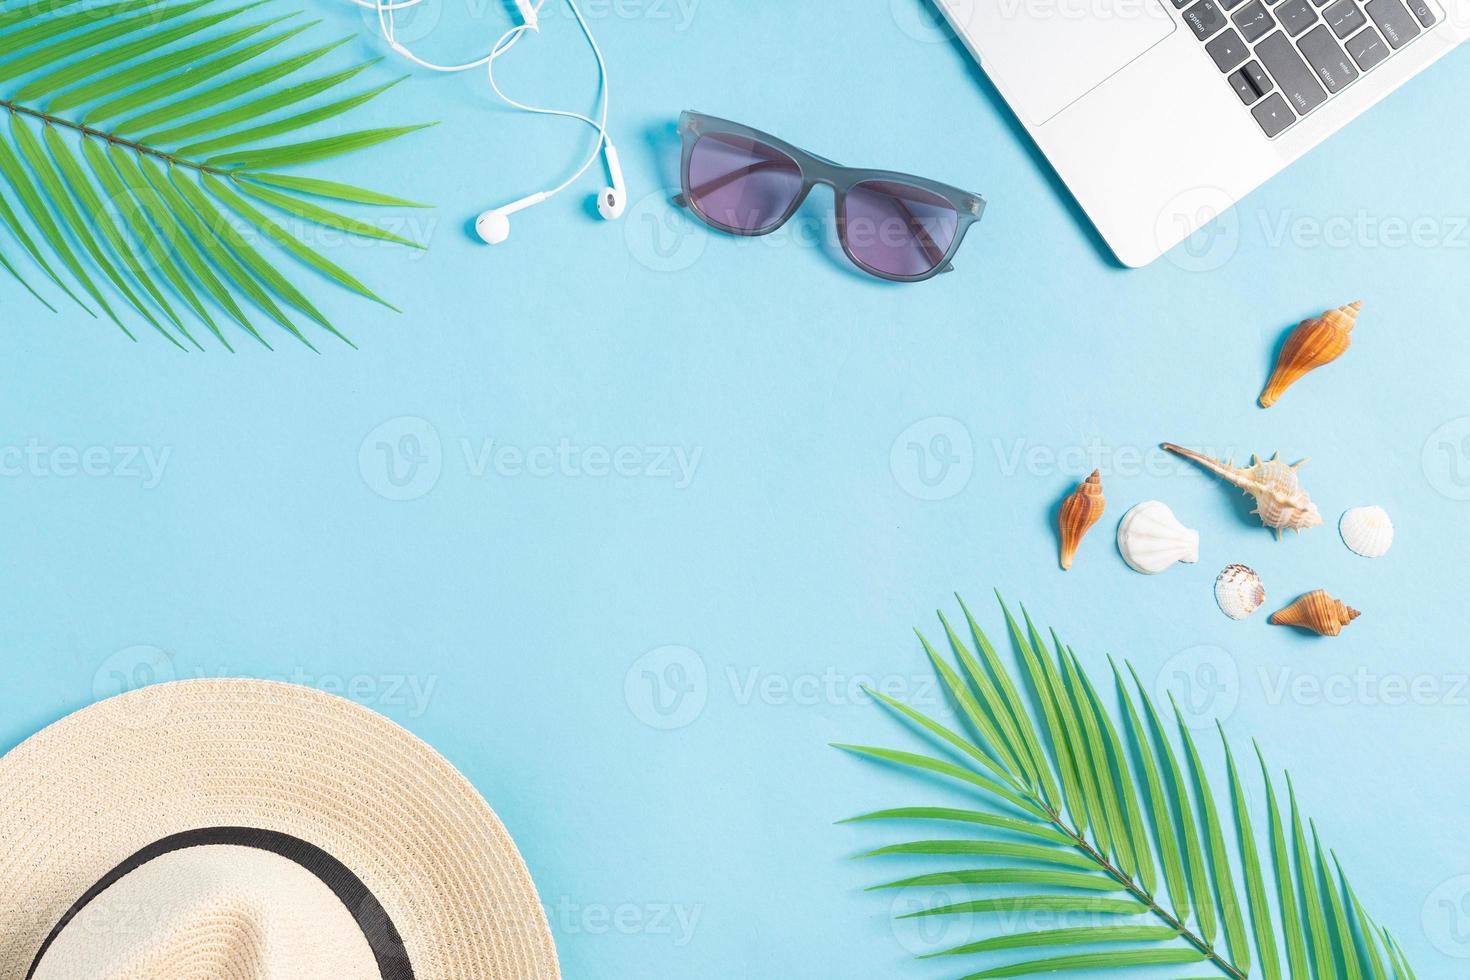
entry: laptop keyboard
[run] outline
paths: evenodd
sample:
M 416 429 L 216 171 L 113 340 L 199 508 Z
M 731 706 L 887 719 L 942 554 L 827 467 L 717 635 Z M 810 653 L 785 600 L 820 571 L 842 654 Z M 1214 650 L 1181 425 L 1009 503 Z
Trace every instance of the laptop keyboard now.
M 1270 140 L 1278 136 L 1440 21 L 1441 16 L 1431 0 L 1172 0 L 1221 73 Z

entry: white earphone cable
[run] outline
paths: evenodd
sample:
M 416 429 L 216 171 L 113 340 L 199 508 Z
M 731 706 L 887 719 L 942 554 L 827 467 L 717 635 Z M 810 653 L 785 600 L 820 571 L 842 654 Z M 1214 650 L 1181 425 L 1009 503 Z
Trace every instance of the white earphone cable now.
M 583 114 L 572 111 L 529 105 L 510 98 L 501 90 L 494 76 L 494 59 L 506 53 L 519 37 L 519 33 L 508 41 L 503 37 L 491 54 L 486 67 L 488 80 L 497 97 L 512 107 L 537 114 L 570 118 L 583 122 L 597 130 L 598 139 L 586 160 L 579 169 L 563 182 L 547 192 L 547 196 L 554 196 L 577 181 L 593 166 L 608 140 L 607 121 L 610 96 L 610 85 L 605 61 L 601 49 L 575 0 L 566 0 L 593 53 L 598 67 L 601 102 L 599 118 L 595 120 Z M 514 30 L 523 32 L 527 29 L 523 26 Z M 541 4 L 537 3 L 535 9 L 539 12 Z
M 575 111 L 526 104 L 511 98 L 501 89 L 494 75 L 494 61 L 510 51 L 527 32 L 540 29 L 530 24 L 524 23 L 508 29 L 495 43 L 488 54 L 476 60 L 458 65 L 439 65 L 418 57 L 397 39 L 395 12 L 420 5 L 425 0 L 348 0 L 357 6 L 376 11 L 381 33 L 391 49 L 411 62 L 428 70 L 446 73 L 457 73 L 485 67 L 490 87 L 502 102 L 516 109 L 541 115 L 565 117 L 583 122 L 597 131 L 598 139 L 586 160 L 572 175 L 554 188 L 545 192 L 547 197 L 556 195 L 580 179 L 594 164 L 608 142 L 607 124 L 610 95 L 608 73 L 601 49 L 576 0 L 566 0 L 594 55 L 599 72 L 600 110 L 597 119 Z M 538 15 L 545 0 L 537 0 L 530 9 Z

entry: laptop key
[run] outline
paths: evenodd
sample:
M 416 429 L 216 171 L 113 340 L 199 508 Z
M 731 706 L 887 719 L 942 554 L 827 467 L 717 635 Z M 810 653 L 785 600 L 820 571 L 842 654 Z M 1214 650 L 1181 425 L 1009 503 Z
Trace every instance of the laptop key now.
M 1421 31 L 1419 24 L 1409 13 L 1400 0 L 1371 0 L 1366 5 L 1367 12 L 1392 48 L 1397 50 L 1415 38 Z
M 1228 77 L 1233 90 L 1246 106 L 1253 105 L 1271 89 L 1272 83 L 1256 62 L 1252 61 Z
M 1228 29 L 1206 45 L 1206 50 L 1221 72 L 1228 72 L 1240 66 L 1249 56 L 1250 52 L 1238 33 L 1232 29 Z
M 1255 103 L 1261 96 L 1252 83 L 1248 75 L 1243 70 L 1235 72 L 1229 76 L 1228 80 L 1233 89 L 1244 105 L 1249 106 Z
M 1292 111 L 1280 94 L 1276 93 L 1271 95 L 1252 109 L 1252 114 L 1268 138 L 1274 138 L 1287 129 L 1295 120 Z
M 1241 70 L 1249 77 L 1256 90 L 1263 95 L 1271 91 L 1275 86 L 1270 77 L 1257 61 L 1251 60 Z
M 1276 15 L 1282 26 L 1292 38 L 1297 37 L 1310 27 L 1316 20 L 1316 13 L 1306 0 L 1288 0 L 1277 7 Z
M 1297 113 L 1306 115 L 1324 103 L 1328 96 L 1312 70 L 1303 59 L 1301 55 L 1284 34 L 1278 31 L 1263 40 L 1256 48 L 1256 54 L 1281 90 L 1281 93 Z
M 1326 25 L 1319 25 L 1299 40 L 1298 46 L 1323 82 L 1330 94 L 1335 94 L 1357 79 L 1360 74 Z
M 1409 6 L 1415 16 L 1425 28 L 1430 28 L 1437 23 L 1438 17 L 1427 0 L 1409 0 Z
M 1346 48 L 1362 71 L 1367 72 L 1389 57 L 1391 51 L 1374 28 L 1369 27 L 1346 41 Z
M 1356 0 L 1338 0 L 1324 11 L 1323 16 L 1338 38 L 1345 38 L 1353 34 L 1366 23 L 1367 19 L 1357 5 Z
M 1202 0 L 1185 11 L 1183 16 L 1199 40 L 1204 41 L 1216 34 L 1226 23 L 1225 17 L 1214 0 Z
M 1233 15 L 1233 19 L 1247 43 L 1253 44 L 1272 30 L 1275 26 L 1275 20 L 1260 0 L 1253 0 L 1250 4 Z M 1350 3 L 1354 0 L 1343 0 Z

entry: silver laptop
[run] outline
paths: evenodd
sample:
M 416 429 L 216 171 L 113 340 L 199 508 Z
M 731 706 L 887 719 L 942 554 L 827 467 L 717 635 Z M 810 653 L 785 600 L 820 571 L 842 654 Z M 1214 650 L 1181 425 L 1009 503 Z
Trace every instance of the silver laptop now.
M 1147 265 L 1470 36 L 1470 0 L 936 0 L 953 27 L 974 54 L 1124 265 Z

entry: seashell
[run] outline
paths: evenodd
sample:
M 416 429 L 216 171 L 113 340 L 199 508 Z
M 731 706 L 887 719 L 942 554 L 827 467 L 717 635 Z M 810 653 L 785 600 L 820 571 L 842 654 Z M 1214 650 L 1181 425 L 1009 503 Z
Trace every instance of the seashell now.
M 1275 530 L 1279 540 L 1283 529 L 1301 530 L 1322 524 L 1321 514 L 1304 489 L 1300 487 L 1296 471 L 1306 462 L 1305 458 L 1292 465 L 1281 462 L 1278 454 L 1262 462 L 1253 456 L 1251 466 L 1240 468 L 1228 462 L 1222 463 L 1201 454 L 1170 443 L 1163 443 L 1162 448 L 1198 464 L 1255 497 L 1257 506 L 1251 513 L 1258 515 L 1265 526 Z
M 1279 353 L 1275 367 L 1259 398 L 1259 404 L 1264 408 L 1272 406 L 1285 390 L 1309 372 L 1336 359 L 1349 348 L 1353 326 L 1363 303 L 1359 301 L 1303 321 L 1291 332 Z
M 1105 503 L 1100 478 L 1100 471 L 1095 469 L 1090 476 L 1075 489 L 1062 504 L 1058 519 L 1060 535 L 1060 565 L 1065 570 L 1071 567 L 1077 548 L 1082 538 L 1103 513 Z
M 1361 615 L 1359 611 L 1330 596 L 1326 591 L 1320 589 L 1305 594 L 1283 609 L 1273 614 L 1269 619 L 1271 624 L 1301 627 L 1325 636 L 1337 636 L 1343 627 Z
M 1198 561 L 1199 533 L 1182 525 L 1167 505 L 1157 501 L 1147 501 L 1139 504 L 1126 513 L 1119 525 L 1117 538 L 1119 551 L 1127 564 L 1135 570 L 1147 574 L 1161 573 L 1178 561 L 1193 563 Z
M 1339 531 L 1344 542 L 1354 553 L 1371 558 L 1382 557 L 1389 549 L 1393 541 L 1394 531 L 1392 520 L 1383 508 L 1376 506 L 1366 506 L 1348 509 L 1342 516 L 1339 523 Z
M 1257 610 L 1264 602 L 1265 592 L 1262 581 L 1255 571 L 1243 564 L 1232 564 L 1225 567 L 1216 579 L 1214 593 L 1221 611 L 1234 620 L 1243 620 Z

